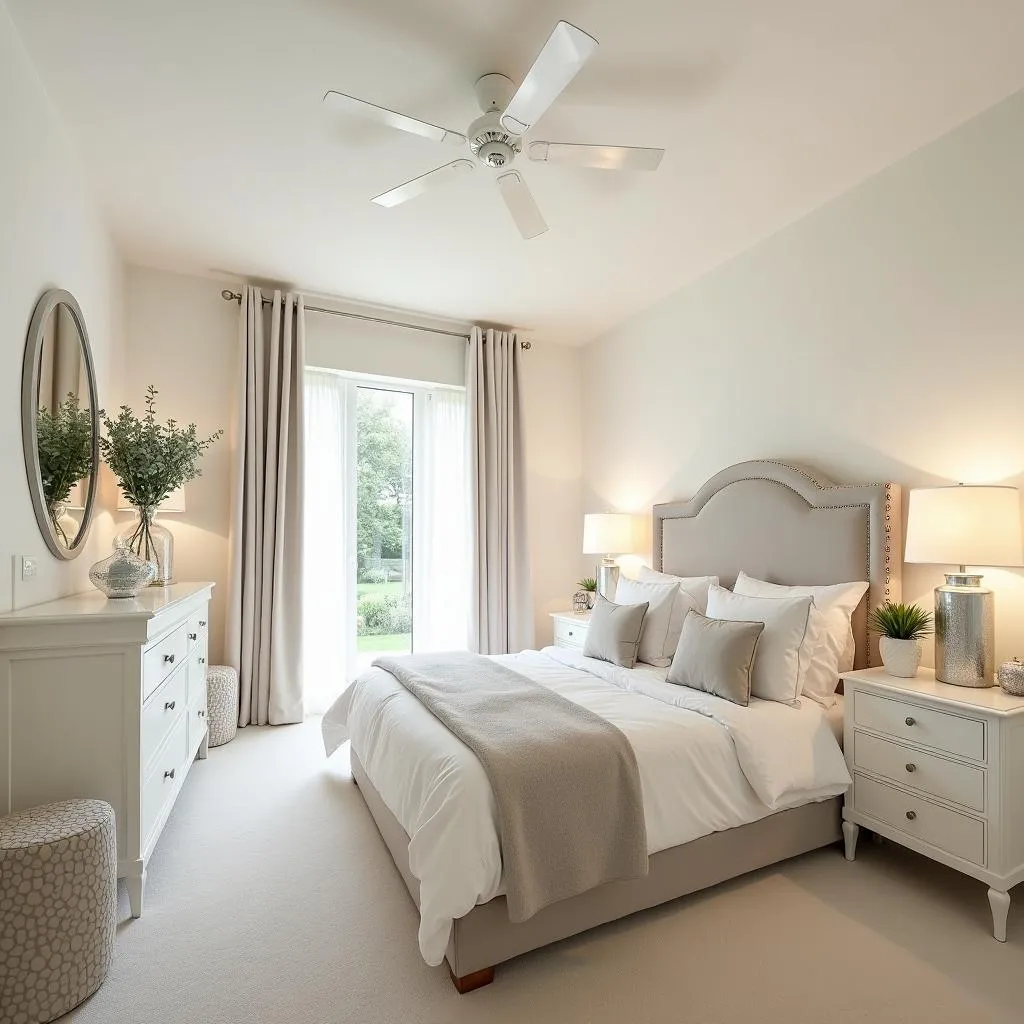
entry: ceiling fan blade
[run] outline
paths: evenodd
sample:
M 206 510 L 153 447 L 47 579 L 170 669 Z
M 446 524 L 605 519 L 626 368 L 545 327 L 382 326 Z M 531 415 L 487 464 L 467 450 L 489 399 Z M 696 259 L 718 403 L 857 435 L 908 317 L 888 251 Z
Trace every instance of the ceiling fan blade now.
M 427 191 L 446 184 L 457 177 L 474 169 L 474 163 L 468 159 L 460 159 L 426 173 L 375 197 L 370 201 L 381 206 L 391 208 L 413 199 Z
M 536 123 L 598 48 L 598 41 L 578 28 L 564 21 L 559 21 L 501 117 L 502 128 L 513 134 L 523 135 Z
M 449 130 L 336 91 L 328 91 L 322 100 L 325 104 L 335 109 L 381 123 L 393 128 L 439 142 L 453 144 L 461 144 L 466 142 L 466 138 L 463 134 Z
M 496 179 L 498 186 L 515 223 L 524 239 L 531 239 L 547 231 L 548 227 L 526 183 L 515 170 L 499 175 Z
M 664 149 L 633 147 L 588 145 L 536 141 L 529 144 L 528 153 L 529 160 L 601 169 L 620 170 L 652 171 L 657 169 L 665 153 Z

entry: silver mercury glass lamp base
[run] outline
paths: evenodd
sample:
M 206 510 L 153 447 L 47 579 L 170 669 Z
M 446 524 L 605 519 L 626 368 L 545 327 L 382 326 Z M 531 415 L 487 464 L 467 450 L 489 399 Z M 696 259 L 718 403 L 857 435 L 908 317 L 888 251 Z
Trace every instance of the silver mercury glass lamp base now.
M 992 591 L 981 586 L 982 575 L 968 574 L 963 565 L 959 572 L 945 574 L 946 583 L 935 589 L 935 677 L 937 681 L 966 687 L 983 688 L 995 685 L 994 642 L 994 596 Z

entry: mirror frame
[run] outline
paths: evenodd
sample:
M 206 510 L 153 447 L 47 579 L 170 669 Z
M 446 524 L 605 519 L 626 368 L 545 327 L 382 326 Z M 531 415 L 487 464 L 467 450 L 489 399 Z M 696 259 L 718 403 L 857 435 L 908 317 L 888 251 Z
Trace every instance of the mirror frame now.
M 54 556 L 63 560 L 75 559 L 81 552 L 90 531 L 95 504 L 100 470 L 99 447 L 99 411 L 95 371 L 90 341 L 81 308 L 71 292 L 60 289 L 49 289 L 39 298 L 32 315 L 24 355 L 22 375 L 22 435 L 26 472 L 36 520 L 47 547 Z M 47 320 L 60 303 L 69 309 L 79 334 L 87 377 L 92 425 L 92 460 L 94 468 L 91 474 L 82 522 L 73 544 L 69 548 L 60 545 L 44 500 L 38 452 L 37 410 L 41 355 Z

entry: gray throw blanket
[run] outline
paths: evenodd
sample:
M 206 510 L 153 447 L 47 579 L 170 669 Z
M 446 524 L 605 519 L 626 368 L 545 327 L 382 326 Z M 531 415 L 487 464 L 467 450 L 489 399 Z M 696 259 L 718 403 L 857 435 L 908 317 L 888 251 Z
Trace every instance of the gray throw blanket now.
M 623 732 L 598 715 L 485 656 L 462 652 L 377 658 L 375 664 L 390 673 L 477 757 L 489 780 L 496 801 L 509 917 L 512 922 L 523 922 L 548 905 L 612 881 L 644 876 L 648 869 L 647 841 L 640 780 L 635 755 Z

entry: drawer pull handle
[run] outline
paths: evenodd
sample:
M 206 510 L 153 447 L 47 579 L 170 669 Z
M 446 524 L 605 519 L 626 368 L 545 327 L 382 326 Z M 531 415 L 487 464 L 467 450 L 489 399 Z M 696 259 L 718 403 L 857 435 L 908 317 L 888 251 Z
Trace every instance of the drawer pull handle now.
M 568 636 L 572 637 L 573 635 L 574 637 L 574 632 L 571 630 L 568 631 Z
M 911 821 L 916 820 L 916 812 L 912 810 L 908 810 L 906 813 L 906 818 Z
M 912 727 L 916 724 L 916 720 L 910 716 L 905 717 L 905 724 Z
M 913 763 L 907 763 L 905 766 L 907 772 L 912 773 L 916 771 L 916 765 Z
M 173 664 L 175 660 L 175 654 L 164 654 L 163 658 L 164 662 Z
M 197 639 L 197 633 L 189 633 L 188 635 L 188 639 L 193 641 Z
M 204 620 L 200 620 L 199 625 L 201 627 L 206 627 L 208 623 Z
M 171 769 L 169 770 L 165 770 L 164 775 L 164 779 L 174 779 L 175 775 L 175 769 Z
M 206 711 L 201 709 L 197 711 L 197 715 L 200 717 L 205 717 L 206 713 Z
M 164 710 L 174 710 L 176 705 L 176 700 L 172 700 L 166 703 L 165 701 Z
M 205 664 L 207 660 L 203 657 L 201 657 L 197 659 L 199 664 Z

